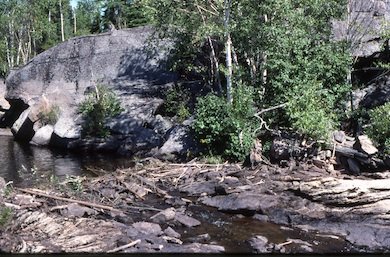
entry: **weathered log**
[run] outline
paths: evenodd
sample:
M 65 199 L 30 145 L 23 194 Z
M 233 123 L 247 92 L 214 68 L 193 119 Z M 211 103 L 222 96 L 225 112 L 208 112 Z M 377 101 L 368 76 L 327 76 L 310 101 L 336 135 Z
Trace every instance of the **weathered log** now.
M 89 202 L 78 200 L 61 197 L 53 195 L 49 195 L 45 193 L 39 192 L 37 190 L 33 190 L 18 188 L 16 189 L 20 191 L 26 193 L 43 197 L 51 199 L 53 199 L 68 202 L 75 203 L 86 206 L 111 211 L 117 212 L 121 213 L 122 211 L 118 209 L 112 208 L 114 207 L 98 204 Z
M 45 193 L 40 192 L 37 190 L 33 190 L 17 188 L 17 190 L 21 191 L 22 192 L 52 199 L 68 202 L 75 203 L 82 205 L 99 209 L 106 210 L 119 213 L 123 213 L 122 211 L 113 207 L 94 203 L 78 200 L 61 197 L 53 195 L 49 195 Z M 161 209 L 154 208 L 150 207 L 132 206 L 127 206 L 126 208 L 136 209 L 141 210 L 162 211 Z
M 121 246 L 111 250 L 107 251 L 107 253 L 113 253 L 121 251 L 136 245 L 137 244 L 141 242 L 141 241 L 142 240 L 138 239 L 134 241 L 133 241 L 128 244 Z
M 349 158 L 359 159 L 361 161 L 369 159 L 369 155 L 360 152 L 354 149 L 348 147 L 340 146 L 336 146 L 335 149 L 336 153 L 337 153 Z

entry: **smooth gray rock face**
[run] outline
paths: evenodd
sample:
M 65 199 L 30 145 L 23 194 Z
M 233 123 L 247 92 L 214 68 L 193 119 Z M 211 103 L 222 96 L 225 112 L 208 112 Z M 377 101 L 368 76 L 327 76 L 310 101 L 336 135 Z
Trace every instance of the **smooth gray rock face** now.
M 9 108 L 9 104 L 8 101 L 6 101 L 4 97 L 6 93 L 6 87 L 5 83 L 3 79 L 0 79 L 0 107 L 3 109 L 7 109 Z
M 352 0 L 350 6 L 349 25 L 347 20 L 337 21 L 336 20 L 332 22 L 332 35 L 335 40 L 343 40 L 348 39 L 352 44 L 352 55 L 358 57 L 368 57 L 381 51 L 384 43 L 387 39 L 383 38 L 383 32 L 389 29 L 390 13 L 390 1 L 386 0 Z
M 171 155 L 176 155 L 185 157 L 187 154 L 191 155 L 195 154 L 199 152 L 199 146 L 194 139 L 193 133 L 189 127 L 184 125 L 177 125 L 167 132 L 167 138 L 165 142 L 159 150 L 158 154 L 163 157 L 169 159 Z
M 359 103 L 360 106 L 364 108 L 374 108 L 381 105 L 385 104 L 385 103 L 390 101 L 390 75 L 388 75 L 381 78 L 375 83 L 374 83 L 368 87 L 367 88 L 366 92 L 363 97 Z
M 108 121 L 108 126 L 113 135 L 124 136 L 131 136 L 120 149 L 125 152 L 129 142 L 137 145 L 129 150 L 153 148 L 160 145 L 160 140 L 156 141 L 155 136 L 145 132 L 145 125 L 154 118 L 155 111 L 163 102 L 163 91 L 176 81 L 177 75 L 167 71 L 166 63 L 168 58 L 171 42 L 148 43 L 153 30 L 150 26 L 122 30 L 117 30 L 103 34 L 79 37 L 68 40 L 38 55 L 20 69 L 11 71 L 6 80 L 7 91 L 4 98 L 11 103 L 24 103 L 19 105 L 25 108 L 21 110 L 15 105 L 12 112 L 18 116 L 27 108 L 31 109 L 29 114 L 19 118 L 13 130 L 15 135 L 21 134 L 21 139 L 29 141 L 44 124 L 40 124 L 32 118 L 39 116 L 42 99 L 47 101 L 46 105 L 59 110 L 58 118 L 55 124 L 51 144 L 67 148 L 69 143 L 80 138 L 81 126 L 83 120 L 78 110 L 79 105 L 93 89 L 96 85 L 101 84 L 110 88 L 117 94 L 124 110 L 119 116 Z M 155 123 L 158 133 L 166 129 Z M 27 131 L 18 131 L 27 126 Z M 33 130 L 29 124 L 33 122 Z M 24 121 L 30 122 L 24 126 Z M 151 131 L 155 130 L 154 127 L 150 127 Z M 147 141 L 146 137 L 153 137 Z M 152 146 L 147 145 L 151 141 Z
M 380 77 L 371 83 L 367 86 L 361 89 L 357 89 L 353 91 L 352 95 L 353 99 L 353 106 L 355 110 L 360 107 L 368 109 L 372 109 L 376 107 L 380 106 L 390 101 L 390 75 L 385 75 Z

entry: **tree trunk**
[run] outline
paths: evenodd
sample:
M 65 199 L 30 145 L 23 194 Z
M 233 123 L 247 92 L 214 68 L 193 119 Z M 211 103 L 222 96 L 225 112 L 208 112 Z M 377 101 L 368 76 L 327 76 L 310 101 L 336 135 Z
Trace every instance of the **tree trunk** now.
M 226 46 L 226 64 L 227 70 L 226 79 L 227 83 L 226 87 L 227 91 L 227 100 L 229 104 L 232 104 L 233 100 L 232 91 L 232 55 L 231 46 L 232 44 L 230 35 L 229 30 L 229 25 L 231 0 L 226 0 L 224 1 L 225 9 L 225 15 L 224 24 L 225 28 Z
M 213 65 L 212 69 L 215 69 L 215 74 L 214 72 L 216 82 L 218 86 L 218 89 L 220 93 L 222 92 L 222 88 L 221 83 L 219 69 L 219 63 L 217 58 L 215 52 L 211 37 L 208 37 L 209 45 L 210 45 L 212 61 Z
M 61 40 L 63 41 L 65 40 L 64 31 L 64 21 L 62 7 L 62 0 L 59 0 L 59 6 L 60 14 L 60 18 L 61 34 Z
M 11 54 L 9 45 L 7 36 L 5 36 L 6 49 L 7 59 L 8 68 L 11 68 Z
M 216 80 L 213 82 L 217 83 L 219 92 L 220 93 L 222 92 L 221 79 L 220 80 L 219 66 L 219 62 L 215 52 L 214 46 L 212 40 L 210 36 L 207 37 L 209 43 L 211 56 L 211 68 L 212 78 Z M 197 7 L 198 11 L 201 16 L 204 26 L 206 26 L 206 20 L 199 6 L 197 4 Z
M 76 9 L 73 9 L 73 19 L 74 25 L 73 23 L 74 27 L 74 35 L 76 35 L 77 31 L 77 20 L 76 13 Z
M 13 19 L 10 14 L 10 17 L 11 21 L 9 23 L 9 39 L 10 43 L 8 48 L 9 50 L 10 55 L 9 64 L 9 68 L 13 68 L 15 66 L 14 61 L 14 48 L 15 44 L 14 37 L 15 36 L 14 25 L 13 26 L 14 21 L 11 19 Z
M 267 63 L 267 58 L 268 56 L 263 51 L 262 55 L 262 59 L 263 67 L 264 67 L 262 71 L 262 82 L 264 86 L 267 82 L 268 71 L 267 70 L 265 67 Z M 266 13 L 264 16 L 264 22 L 267 23 L 268 21 L 268 16 Z

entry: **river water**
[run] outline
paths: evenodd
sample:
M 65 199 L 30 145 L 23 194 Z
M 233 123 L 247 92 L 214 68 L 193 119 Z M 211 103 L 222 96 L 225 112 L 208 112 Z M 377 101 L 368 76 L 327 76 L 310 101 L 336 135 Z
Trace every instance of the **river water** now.
M 0 138 L 0 176 L 7 181 L 13 181 L 13 186 L 24 187 L 29 187 L 48 183 L 53 176 L 62 179 L 68 176 L 97 176 L 90 170 L 96 170 L 113 171 L 117 168 L 124 168 L 129 167 L 133 164 L 128 158 L 106 155 L 93 154 L 89 155 L 85 155 L 75 154 L 67 152 L 23 144 L 14 141 L 12 136 L 6 136 L 2 135 Z
M 84 176 L 89 177 L 96 176 L 96 172 L 90 170 L 104 170 L 108 172 L 121 168 L 133 167 L 133 162 L 128 158 L 95 154 L 79 155 L 51 149 L 23 144 L 14 141 L 12 136 L 1 135 L 0 140 L 0 175 L 7 181 L 13 181 L 13 185 L 19 187 L 32 187 L 51 183 L 51 178 L 64 179 L 68 176 Z M 292 238 L 299 238 L 311 243 L 313 251 L 319 253 L 334 252 L 350 252 L 351 246 L 342 239 L 325 239 L 316 233 L 303 231 L 298 229 L 284 228 L 278 225 L 266 222 L 261 222 L 252 218 L 222 213 L 214 209 L 200 204 L 196 204 L 189 208 L 195 218 L 201 221 L 202 225 L 189 230 L 184 228 L 178 230 L 183 236 L 182 240 L 187 241 L 194 237 L 207 233 L 214 242 L 225 247 L 226 251 L 232 253 L 250 253 L 252 250 L 247 240 L 257 235 L 264 235 L 273 243 L 282 243 Z M 164 205 L 160 199 L 149 200 L 149 204 L 162 209 Z M 298 245 L 292 244 L 286 247 L 292 252 L 300 252 Z

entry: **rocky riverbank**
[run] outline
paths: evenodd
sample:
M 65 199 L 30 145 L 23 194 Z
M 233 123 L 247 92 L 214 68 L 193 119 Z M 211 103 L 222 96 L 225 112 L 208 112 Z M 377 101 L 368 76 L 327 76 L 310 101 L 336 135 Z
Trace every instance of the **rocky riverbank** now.
M 331 174 L 313 165 L 298 163 L 285 168 L 265 164 L 252 170 L 237 164 L 204 164 L 193 161 L 185 164 L 166 163 L 153 159 L 146 159 L 139 162 L 132 168 L 90 179 L 73 178 L 39 189 L 7 189 L 2 204 L 13 211 L 11 217 L 3 226 L 0 243 L 2 251 L 15 253 L 26 252 L 234 252 L 234 247 L 249 252 L 277 252 L 286 253 L 309 252 L 388 252 L 390 248 L 388 221 L 390 217 L 389 194 L 390 172 L 364 173 L 358 176 L 351 176 L 340 170 Z M 251 224 L 245 236 L 237 234 L 239 230 L 230 224 Z M 216 238 L 218 233 L 212 234 L 215 226 L 225 238 Z M 230 236 L 236 245 L 223 244 Z M 278 239 L 273 238 L 271 234 L 280 234 Z M 213 219 L 218 214 L 218 219 Z

